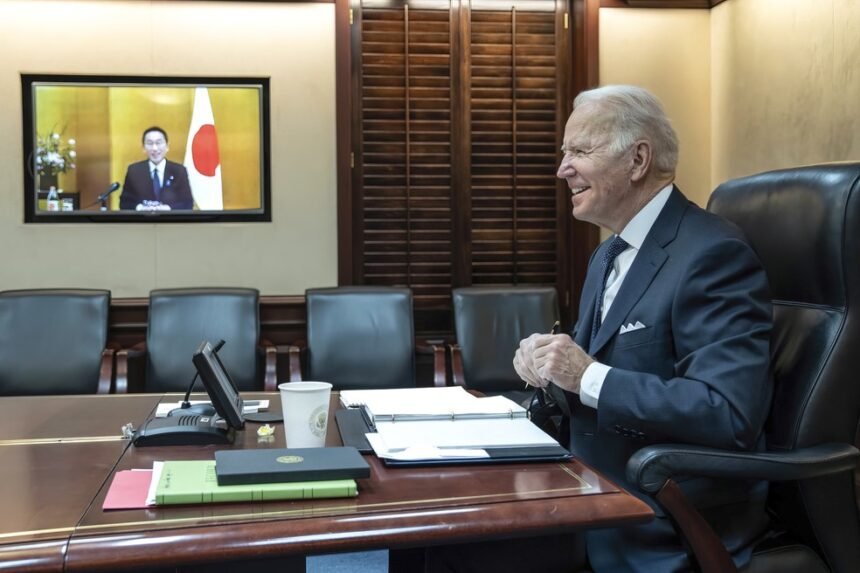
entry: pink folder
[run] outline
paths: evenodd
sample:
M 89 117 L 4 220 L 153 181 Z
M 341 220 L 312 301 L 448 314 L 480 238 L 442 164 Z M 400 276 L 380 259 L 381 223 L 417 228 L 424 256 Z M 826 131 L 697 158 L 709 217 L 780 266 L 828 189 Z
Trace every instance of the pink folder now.
M 152 470 L 124 470 L 116 473 L 105 497 L 102 510 L 131 509 L 140 509 L 149 507 L 146 502 L 147 495 L 152 477 Z

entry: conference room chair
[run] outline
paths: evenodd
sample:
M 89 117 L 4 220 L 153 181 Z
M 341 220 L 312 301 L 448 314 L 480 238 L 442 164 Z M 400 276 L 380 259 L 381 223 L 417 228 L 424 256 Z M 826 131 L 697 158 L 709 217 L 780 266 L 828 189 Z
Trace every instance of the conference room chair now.
M 489 395 L 503 394 L 518 403 L 527 403 L 534 391 L 524 388 L 524 384 L 514 369 L 512 361 L 520 341 L 534 333 L 549 333 L 559 318 L 558 298 L 555 287 L 521 286 L 487 287 L 472 286 L 455 289 L 452 293 L 456 339 L 456 344 L 450 345 L 452 378 L 453 383 Z
M 860 162 L 811 166 L 770 172 L 730 181 L 715 189 L 708 208 L 741 226 L 766 269 L 773 299 L 774 319 L 771 347 L 775 392 L 767 424 L 768 450 L 761 453 L 726 451 L 680 445 L 649 446 L 636 453 L 627 464 L 628 479 L 655 498 L 676 519 L 704 572 L 735 570 L 719 540 L 675 485 L 679 476 L 708 476 L 771 481 L 767 508 L 773 518 L 770 542 L 758 545 L 747 573 L 832 571 L 848 573 L 860 571 L 860 533 L 855 475 L 859 453 L 853 445 L 860 417 L 860 312 Z
M 0 292 L 0 395 L 30 395 L 110 393 L 113 370 L 114 349 L 107 347 L 110 292 L 106 290 L 74 289 L 29 289 Z
M 416 386 L 416 352 L 432 354 L 434 366 L 434 385 L 445 386 L 445 365 L 444 347 L 415 343 L 412 292 L 407 288 L 362 286 L 307 289 L 306 294 L 307 340 L 290 348 L 290 363 L 291 381 L 304 379 L 331 382 L 335 389 L 403 388 Z
M 196 372 L 191 358 L 203 340 L 215 345 L 220 339 L 226 342 L 217 354 L 239 390 L 243 391 L 260 390 L 273 391 L 277 390 L 276 363 L 276 347 L 260 339 L 259 291 L 248 288 L 178 288 L 154 290 L 150 292 L 148 323 L 145 342 L 117 352 L 117 392 L 129 392 L 129 360 L 145 360 L 145 377 L 142 387 L 143 392 L 185 392 Z M 195 387 L 198 391 L 203 387 L 199 381 Z

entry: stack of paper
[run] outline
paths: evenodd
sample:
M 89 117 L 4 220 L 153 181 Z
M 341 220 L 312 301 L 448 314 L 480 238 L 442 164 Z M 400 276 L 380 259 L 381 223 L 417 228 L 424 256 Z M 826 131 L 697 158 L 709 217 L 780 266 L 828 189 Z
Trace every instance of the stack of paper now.
M 340 393 L 341 403 L 346 407 L 356 407 L 363 404 L 368 407 L 375 421 L 394 421 L 408 418 L 414 420 L 429 420 L 447 418 L 458 419 L 481 418 L 526 418 L 526 410 L 518 404 L 503 396 L 487 397 L 477 397 L 467 392 L 464 388 L 458 386 L 439 388 L 416 388 L 381 390 L 345 390 Z
M 341 403 L 346 407 L 368 407 L 377 431 L 365 435 L 377 456 L 386 460 L 408 461 L 504 459 L 509 462 L 518 459 L 560 459 L 568 456 L 567 451 L 554 439 L 532 423 L 521 406 L 502 396 L 478 398 L 460 387 L 341 391 Z

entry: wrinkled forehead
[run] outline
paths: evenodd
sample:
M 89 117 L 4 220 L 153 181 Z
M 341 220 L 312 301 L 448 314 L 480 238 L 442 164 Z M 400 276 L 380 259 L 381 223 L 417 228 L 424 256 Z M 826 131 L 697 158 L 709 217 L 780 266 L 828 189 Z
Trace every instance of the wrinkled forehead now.
M 571 114 L 565 126 L 563 145 L 566 150 L 575 147 L 592 148 L 607 144 L 612 140 L 614 129 L 614 123 L 611 117 L 598 104 L 589 102 L 578 106 Z

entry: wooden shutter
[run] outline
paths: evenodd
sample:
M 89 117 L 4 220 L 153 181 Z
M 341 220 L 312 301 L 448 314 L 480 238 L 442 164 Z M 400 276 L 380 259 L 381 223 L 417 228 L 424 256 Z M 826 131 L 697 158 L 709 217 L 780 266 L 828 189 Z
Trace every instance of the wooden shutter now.
M 564 119 L 557 116 L 557 92 L 560 81 L 557 72 L 555 26 L 555 13 L 551 11 L 523 11 L 514 6 L 508 11 L 471 11 L 471 200 L 472 258 L 471 279 L 474 284 L 510 284 L 525 283 L 555 285 L 559 276 L 557 209 L 557 183 L 553 175 L 558 162 L 557 131 Z
M 451 62 L 449 10 L 445 9 L 412 9 L 404 5 L 398 8 L 365 8 L 362 12 L 361 57 L 361 117 L 362 197 L 360 202 L 363 252 L 361 271 L 364 284 L 411 286 L 418 306 L 447 305 L 452 286 L 451 133 Z
M 454 3 L 447 0 L 361 0 L 353 26 L 355 97 L 353 189 L 354 283 L 412 287 L 419 316 L 422 311 L 449 312 L 451 288 L 473 284 L 548 284 L 566 293 L 567 197 L 554 178 L 560 145 L 567 80 L 562 35 L 560 0 L 474 0 Z

